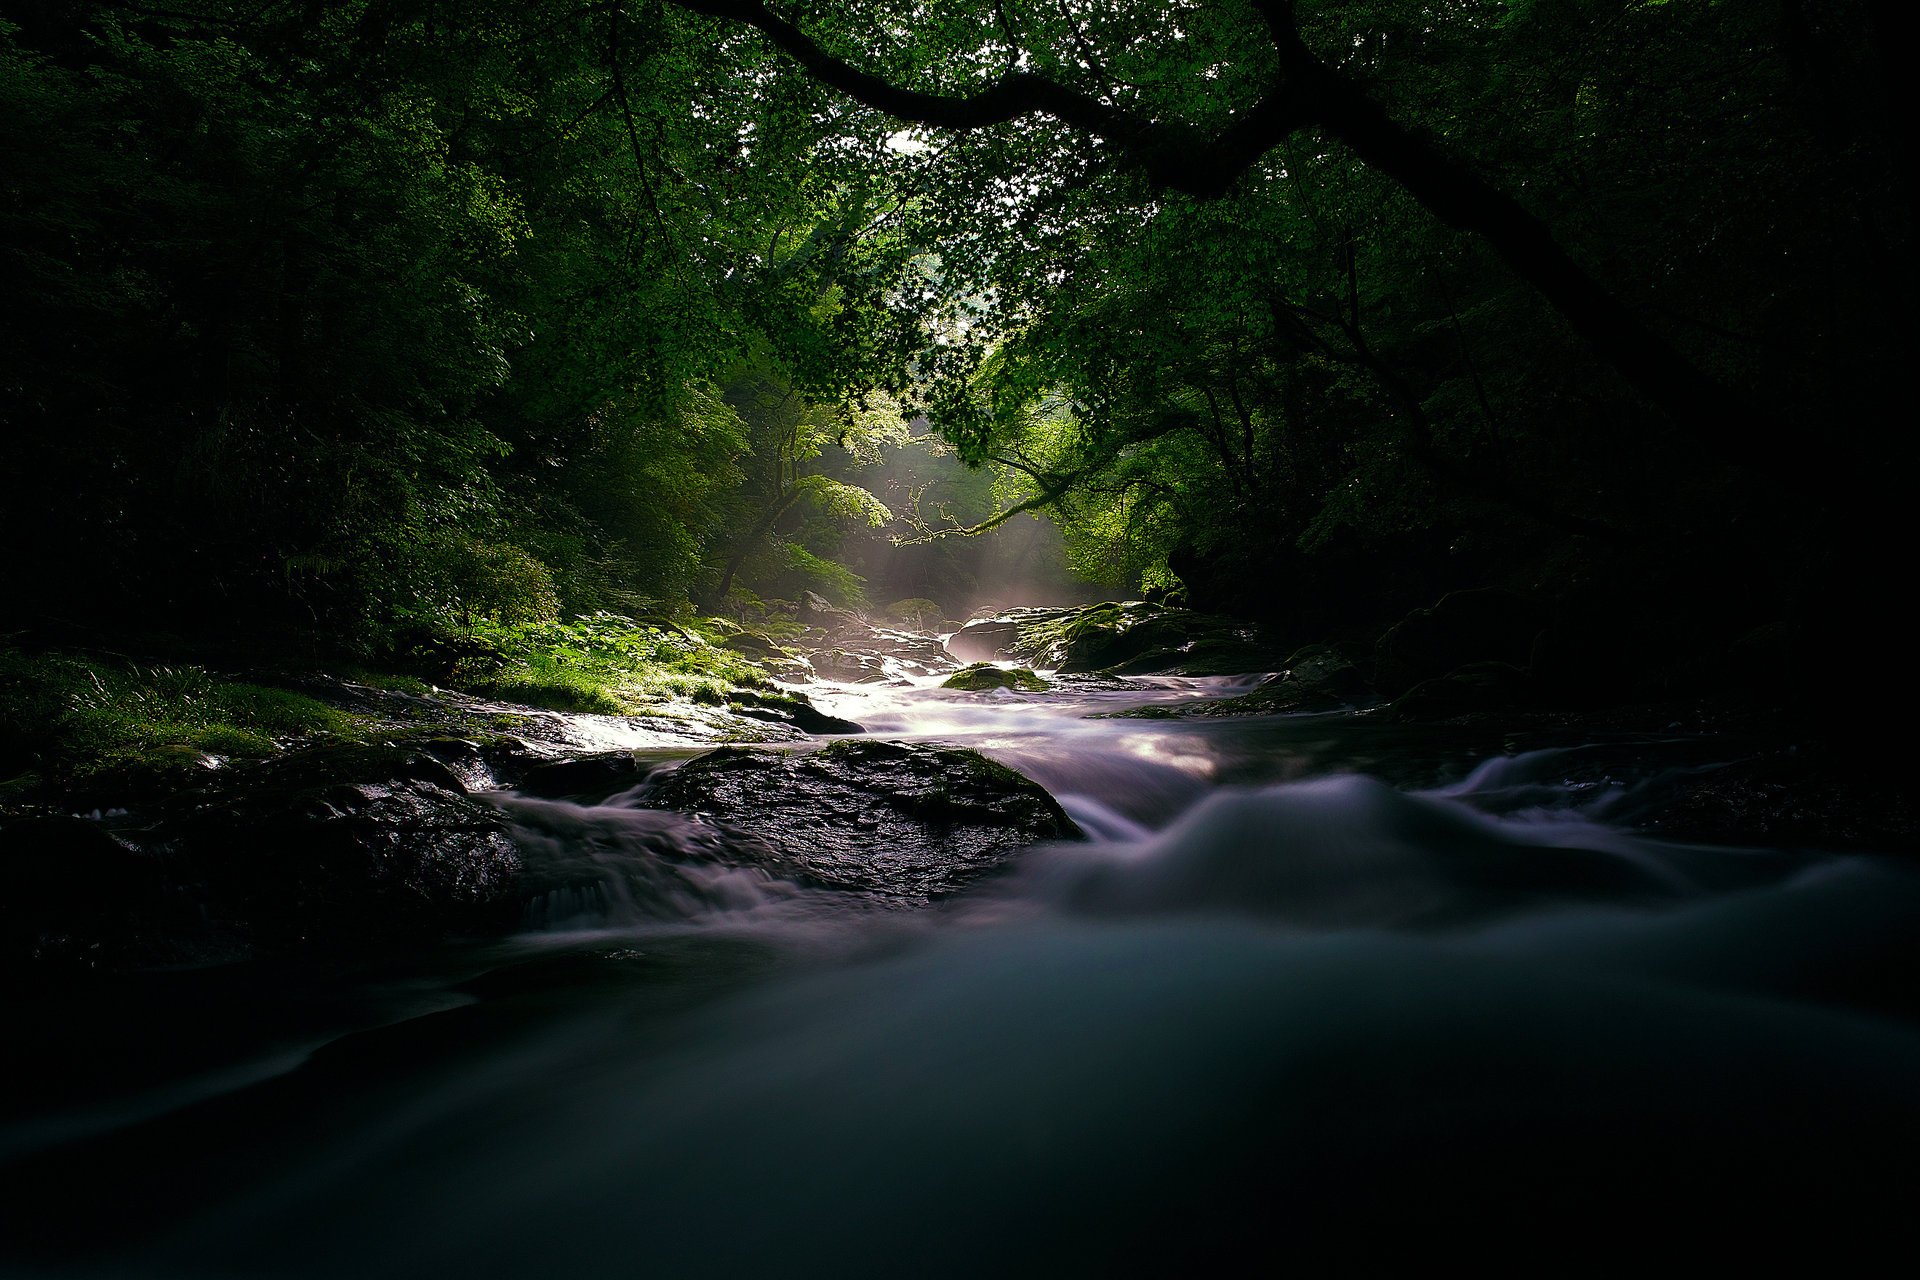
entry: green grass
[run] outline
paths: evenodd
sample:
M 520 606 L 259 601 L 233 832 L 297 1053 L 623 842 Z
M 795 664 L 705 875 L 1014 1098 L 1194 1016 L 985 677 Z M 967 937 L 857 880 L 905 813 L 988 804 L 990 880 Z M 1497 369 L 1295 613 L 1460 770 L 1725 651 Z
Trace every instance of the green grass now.
M 654 626 L 613 614 L 598 614 L 573 621 L 514 624 L 483 623 L 472 632 L 472 652 L 455 667 L 450 683 L 469 692 L 553 709 L 620 714 L 640 712 L 672 698 L 685 698 L 713 705 L 723 704 L 729 691 L 771 687 L 765 671 L 749 659 L 678 630 Z
M 337 673 L 345 679 L 375 689 L 424 697 L 433 694 L 432 686 L 425 681 L 413 676 L 376 671 L 356 666 L 339 667 Z
M 33 769 L 51 778 L 79 778 L 131 764 L 155 768 L 184 767 L 202 754 L 230 758 L 270 756 L 289 743 L 322 735 L 349 735 L 358 723 L 354 717 L 307 696 L 289 690 L 219 678 L 203 667 L 186 664 L 153 664 L 61 653 L 31 654 L 0 649 L 0 760 L 8 771 Z

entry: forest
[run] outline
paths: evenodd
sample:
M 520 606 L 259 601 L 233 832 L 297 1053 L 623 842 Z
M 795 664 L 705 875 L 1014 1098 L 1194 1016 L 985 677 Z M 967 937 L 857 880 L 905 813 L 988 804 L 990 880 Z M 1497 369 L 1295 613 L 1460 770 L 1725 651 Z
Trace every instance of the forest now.
M 394 3 L 7 6 L 4 396 L 8 541 L 4 604 L 16 630 L 79 642 L 126 630 L 392 659 L 469 621 L 725 608 L 813 589 L 846 606 L 929 596 L 958 617 L 966 573 L 924 568 L 872 600 L 833 557 L 869 521 L 907 539 L 1030 509 L 1060 524 L 1078 572 L 1112 591 L 1181 585 L 1195 604 L 1279 624 L 1300 642 L 1379 629 L 1450 590 L 1500 584 L 1538 593 L 1644 686 L 1722 665 L 1729 645 L 1770 625 L 1821 648 L 1836 624 L 1870 644 L 1874 601 L 1846 599 L 1863 561 L 1906 545 L 1894 505 L 1909 473 L 1911 155 L 1872 5 L 1796 3 L 1197 5 L 1153 39 L 1155 6 L 947 6 L 932 24 L 876 7 L 783 18 L 758 5 Z M 918 433 L 965 467 L 923 462 L 913 492 L 874 493 L 876 468 Z
M 1897 742 L 1916 713 L 1900 572 L 1914 561 L 1915 152 L 1889 0 L 0 0 L 0 539 L 0 966 L 33 986 L 15 1062 L 35 1083 L 0 1113 L 0 1187 L 15 1188 L 0 1263 L 74 1274 L 530 1273 L 810 1274 L 834 1253 L 796 1192 L 818 1125 L 885 1134 L 956 1124 L 896 1090 L 961 1088 L 975 1127 L 910 1158 L 882 1139 L 821 1166 L 865 1196 L 857 1275 L 909 1240 L 936 1274 L 1085 1266 L 1163 1275 L 1200 1237 L 1254 1249 L 1268 1194 L 1300 1197 L 1291 1225 L 1312 1275 L 1479 1254 L 1470 1190 L 1415 1191 L 1453 1161 L 1534 1206 L 1539 1239 L 1585 1237 L 1598 1213 L 1641 1217 L 1587 1260 L 1608 1275 L 1700 1185 L 1695 1243 L 1771 1205 L 1783 1225 L 1742 1236 L 1758 1257 L 1826 1230 L 1877 1242 L 1912 1216 L 1899 1144 L 1920 1135 L 1913 942 L 1920 821 Z M 554 1149 L 528 1119 L 478 1155 L 490 1210 L 421 1209 L 387 1239 L 332 1169 L 317 1115 L 369 1105 L 368 1193 L 465 1195 L 461 1147 L 406 1130 L 408 1099 L 471 1084 L 538 1043 L 651 1154 L 523 1172 Z M 700 1143 L 675 1117 L 722 1107 L 656 1049 L 678 1035 L 747 1099 Z M 893 1184 L 906 1166 L 1005 1236 L 948 1239 Z M 1383 1084 L 1404 1130 L 1366 1120 L 1386 1034 L 1409 1038 L 1431 1088 Z M 1447 1084 L 1462 1062 L 1553 1061 L 1502 1104 Z M 696 1170 L 648 1212 L 654 1252 L 618 1252 L 616 1192 L 667 1183 Z M 873 1049 L 842 1007 L 911 1038 L 926 999 L 952 1014 L 921 1050 Z M 593 1123 L 530 1083 L 506 1103 L 592 1145 Z M 330 1046 L 266 1085 L 207 1086 L 296 1043 Z M 1222 1082 L 1253 1064 L 1304 1089 L 1301 1116 Z M 241 1196 L 258 1116 L 283 1190 L 271 1204 Z M 765 1235 L 729 1233 L 723 1208 L 780 1176 Z M 1139 1060 L 1136 1093 L 1083 1091 L 1071 1063 Z M 962 1071 L 986 1042 L 1037 1058 L 1030 1081 Z M 1272 1173 L 1228 1140 L 1250 1115 L 1263 1140 L 1303 1143 Z M 567 1040 L 592 998 L 652 1029 Z M 558 1198 L 578 1232 L 545 1258 L 531 1206 Z M 1431 1034 L 1390 993 L 1424 992 L 1469 1030 Z M 1157 1088 L 1243 1099 L 1148 1122 Z M 1247 1012 L 1239 1033 L 1191 1020 L 1203 989 Z M 888 943 L 869 913 L 968 925 Z M 1079 1187 L 1042 1226 L 1016 1200 L 1040 1185 Z M 808 1111 L 751 1063 L 791 1052 Z M 1685 1057 L 1753 1076 L 1714 1102 Z M 95 1180 L 141 1208 L 100 1237 Z M 1648 1110 L 1613 1135 L 1578 1117 L 1638 1099 Z M 1288 1001 L 1278 990 L 1354 1000 L 1354 1023 Z M 1617 1183 L 1650 1149 L 1672 1165 L 1651 1187 Z M 1486 1265 L 1541 1275 L 1518 1233 Z M 1627 1066 L 1577 1082 L 1560 1067 L 1589 1053 Z M 1301 936 L 1379 948 L 1336 962 Z M 1171 929 L 1182 959 L 1141 978 Z M 1398 1213 L 1425 1235 L 1371 1236 Z M 1009 1117 L 1058 1115 L 1054 1139 Z

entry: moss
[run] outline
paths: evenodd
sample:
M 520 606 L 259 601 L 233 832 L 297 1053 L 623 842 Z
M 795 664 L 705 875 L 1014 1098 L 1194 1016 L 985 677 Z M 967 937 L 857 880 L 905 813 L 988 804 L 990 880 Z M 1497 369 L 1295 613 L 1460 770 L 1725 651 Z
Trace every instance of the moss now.
M 263 756 L 275 753 L 280 750 L 279 744 L 263 734 L 227 724 L 219 724 L 188 734 L 185 745 L 213 755 L 240 756 Z
M 421 697 L 431 696 L 434 688 L 425 681 L 413 676 L 373 671 L 368 669 L 351 667 L 340 670 L 339 674 L 351 681 L 375 689 Z
M 888 605 L 885 612 L 890 618 L 911 626 L 921 627 L 937 622 L 943 617 L 943 611 L 936 602 L 925 598 L 908 598 Z
M 999 689 L 1010 689 L 1022 692 L 1044 692 L 1052 686 L 1027 668 L 1003 668 L 990 663 L 977 663 L 961 669 L 943 682 L 943 688 L 977 692 Z
M 1037 784 L 1010 767 L 993 760 L 974 749 L 961 749 L 952 753 L 969 764 L 977 777 L 1004 787 L 1017 790 L 1037 789 Z

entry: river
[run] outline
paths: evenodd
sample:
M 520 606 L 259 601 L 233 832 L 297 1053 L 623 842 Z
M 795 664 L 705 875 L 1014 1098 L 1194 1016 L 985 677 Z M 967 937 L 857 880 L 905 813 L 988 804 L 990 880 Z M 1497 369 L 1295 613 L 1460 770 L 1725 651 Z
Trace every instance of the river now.
M 1740 748 L 1687 734 L 1517 736 L 1388 725 L 1356 714 L 1205 719 L 1106 719 L 1115 710 L 1222 697 L 1246 686 L 1233 680 L 1069 681 L 1047 694 L 958 694 L 924 679 L 900 686 L 820 686 L 815 700 L 882 737 L 971 745 L 1046 785 L 1090 838 L 1030 849 L 1010 872 L 926 911 L 905 912 L 728 870 L 669 900 L 593 895 L 531 911 L 524 935 L 391 966 L 141 977 L 54 1013 L 30 997 L 20 1018 L 53 1105 L 11 1108 L 0 1138 L 7 1220 L 0 1267 L 20 1275 L 333 1277 L 1383 1274 L 1446 1264 L 1481 1274 L 1606 1275 L 1818 1258 L 1828 1274 L 1854 1274 L 1875 1249 L 1913 1245 L 1920 1108 L 1920 876 L 1894 858 L 1675 844 L 1639 834 L 1674 782 Z M 529 824 L 529 856 L 642 858 L 659 843 L 711 841 L 713 831 L 617 797 L 595 807 L 502 796 Z

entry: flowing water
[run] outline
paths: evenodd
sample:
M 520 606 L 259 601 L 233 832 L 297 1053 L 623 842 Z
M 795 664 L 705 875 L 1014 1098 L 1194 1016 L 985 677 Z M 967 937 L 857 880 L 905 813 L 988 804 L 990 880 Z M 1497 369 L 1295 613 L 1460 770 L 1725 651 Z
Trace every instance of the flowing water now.
M 1130 707 L 1223 697 L 1245 683 L 1170 679 L 1117 688 L 1090 681 L 1041 695 L 953 693 L 919 683 L 816 689 L 816 700 L 883 737 L 972 745 L 1047 785 L 1089 838 L 1030 850 L 1009 872 L 924 912 L 901 912 L 728 865 L 715 828 L 636 806 L 644 790 L 592 806 L 503 795 L 528 855 L 584 885 L 530 903 L 526 934 L 389 971 L 150 977 L 36 1027 L 36 1046 L 74 1077 L 0 1132 L 8 1218 L 0 1262 L 25 1274 L 108 1276 L 555 1276 L 1380 1273 L 1447 1264 L 1481 1273 L 1590 1276 L 1819 1258 L 1824 1273 L 1853 1274 L 1875 1250 L 1913 1244 L 1920 1128 L 1920 877 L 1896 859 L 1671 844 L 1636 833 L 1678 781 L 1739 751 L 1739 744 L 1681 736 L 1536 740 L 1390 726 L 1354 714 L 1208 720 L 1103 718 Z

